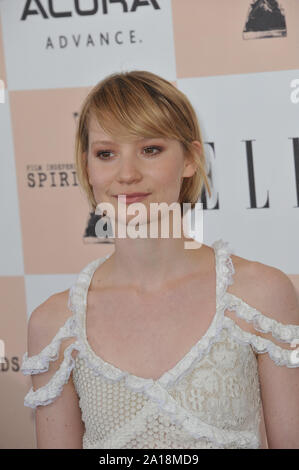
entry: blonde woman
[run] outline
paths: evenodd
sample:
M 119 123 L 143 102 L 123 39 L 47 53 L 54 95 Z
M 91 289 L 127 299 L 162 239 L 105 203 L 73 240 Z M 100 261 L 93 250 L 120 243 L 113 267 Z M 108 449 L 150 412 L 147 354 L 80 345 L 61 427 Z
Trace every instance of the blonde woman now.
M 299 338 L 299 305 L 293 285 L 287 276 L 278 269 L 234 255 L 227 242 L 219 239 L 210 246 L 203 244 L 197 249 L 184 249 L 187 238 L 184 234 L 180 237 L 115 238 L 115 251 L 106 257 L 96 259 L 83 267 L 71 289 L 52 295 L 32 312 L 28 327 L 28 353 L 23 356 L 22 372 L 32 375 L 32 387 L 25 397 L 25 405 L 36 409 L 37 448 L 147 448 L 151 449 L 262 448 L 260 429 L 263 414 L 269 448 L 299 448 L 299 357 L 294 348 Z M 136 201 L 141 201 L 147 212 L 141 226 L 149 223 L 149 211 L 151 203 L 189 203 L 194 207 L 204 187 L 210 192 L 202 140 L 196 115 L 187 97 L 170 82 L 146 70 L 111 74 L 92 89 L 82 105 L 76 135 L 76 163 L 79 180 L 92 209 L 104 201 L 114 208 L 117 223 L 119 197 L 124 194 L 131 195 L 125 207 Z

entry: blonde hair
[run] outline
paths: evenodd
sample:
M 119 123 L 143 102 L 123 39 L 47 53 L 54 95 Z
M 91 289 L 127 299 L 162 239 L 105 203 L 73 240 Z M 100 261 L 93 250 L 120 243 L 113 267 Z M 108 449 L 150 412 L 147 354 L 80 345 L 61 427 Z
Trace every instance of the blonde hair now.
M 185 156 L 192 156 L 197 168 L 193 176 L 183 178 L 178 202 L 182 205 L 185 202 L 190 203 L 193 209 L 205 185 L 211 197 L 211 192 L 205 168 L 206 162 L 200 128 L 195 111 L 185 94 L 170 82 L 155 74 L 147 71 L 134 70 L 120 73 L 112 73 L 92 88 L 82 104 L 77 125 L 75 141 L 75 161 L 78 180 L 86 195 L 93 212 L 97 206 L 87 172 L 87 159 L 82 158 L 83 152 L 88 152 L 88 128 L 91 116 L 94 116 L 104 131 L 112 136 L 123 137 L 131 136 L 146 137 L 164 137 L 177 140 L 181 143 Z M 193 139 L 200 142 L 202 150 L 200 156 L 192 144 Z

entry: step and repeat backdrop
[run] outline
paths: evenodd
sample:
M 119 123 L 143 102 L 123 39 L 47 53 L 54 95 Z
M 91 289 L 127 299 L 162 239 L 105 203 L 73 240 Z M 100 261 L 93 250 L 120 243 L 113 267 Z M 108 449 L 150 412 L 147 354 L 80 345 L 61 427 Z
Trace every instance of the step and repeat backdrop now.
M 35 448 L 34 427 L 34 410 L 23 406 L 24 397 L 31 385 L 31 378 L 20 373 L 22 357 L 27 348 L 27 322 L 32 311 L 52 294 L 69 288 L 82 268 L 89 262 L 114 250 L 113 244 L 98 243 L 92 229 L 93 216 L 77 180 L 74 162 L 74 141 L 76 120 L 81 103 L 93 85 L 112 72 L 138 69 L 151 71 L 169 80 L 187 95 L 195 109 L 202 129 L 212 194 L 204 202 L 204 243 L 209 245 L 219 237 L 228 241 L 237 255 L 279 268 L 288 275 L 299 293 L 299 0 L 293 0 L 96 0 L 0 0 L 0 135 L 1 143 L 0 176 L 1 233 L 0 237 L 0 344 L 4 345 L 5 360 L 0 365 L 0 448 Z

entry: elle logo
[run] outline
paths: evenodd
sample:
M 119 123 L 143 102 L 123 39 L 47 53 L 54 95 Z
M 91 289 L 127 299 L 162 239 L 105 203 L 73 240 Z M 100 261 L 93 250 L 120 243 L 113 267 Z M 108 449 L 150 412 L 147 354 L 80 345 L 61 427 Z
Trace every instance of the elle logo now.
M 74 12 L 80 16 L 96 15 L 99 11 L 99 3 L 101 3 L 102 14 L 108 14 L 108 3 L 119 3 L 123 12 L 135 12 L 137 8 L 151 5 L 155 9 L 160 9 L 160 7 L 157 0 L 133 0 L 131 8 L 130 10 L 128 6 L 128 0 L 93 0 L 87 10 L 83 3 L 87 4 L 82 0 L 73 0 L 73 7 L 67 11 L 56 10 L 62 4 L 57 0 L 49 0 L 45 1 L 41 0 L 27 0 L 20 20 L 25 20 L 32 15 L 40 15 L 45 19 L 49 19 L 49 17 L 57 18 L 68 17 L 72 17 Z

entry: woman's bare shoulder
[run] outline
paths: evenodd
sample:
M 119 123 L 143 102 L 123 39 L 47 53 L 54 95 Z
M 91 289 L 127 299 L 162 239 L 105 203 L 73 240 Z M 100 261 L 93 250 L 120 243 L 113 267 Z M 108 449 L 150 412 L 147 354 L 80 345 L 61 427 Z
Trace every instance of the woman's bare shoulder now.
M 254 261 L 234 255 L 230 255 L 234 266 L 233 284 L 229 286 L 228 291 L 235 295 L 260 312 L 282 323 L 298 323 L 299 316 L 298 311 L 298 295 L 292 282 L 285 272 L 277 268 L 255 260 Z
M 68 301 L 70 288 L 66 290 L 52 294 L 32 311 L 28 323 L 28 355 L 31 356 L 37 354 L 50 343 L 59 330 L 65 323 L 72 313 L 68 307 Z M 67 340 L 69 345 L 73 340 Z

